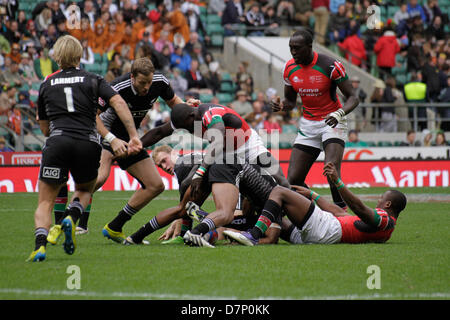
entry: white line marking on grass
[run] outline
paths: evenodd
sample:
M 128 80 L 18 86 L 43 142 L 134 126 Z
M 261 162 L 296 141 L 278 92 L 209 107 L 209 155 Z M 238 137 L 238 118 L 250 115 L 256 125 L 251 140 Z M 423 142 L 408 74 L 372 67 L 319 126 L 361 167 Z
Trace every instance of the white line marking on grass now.
M 87 298 L 114 298 L 145 299 L 181 300 L 238 300 L 238 297 L 213 296 L 209 296 L 182 294 L 165 294 L 144 292 L 140 293 L 124 292 L 100 292 L 73 290 L 31 290 L 19 288 L 0 288 L 0 293 L 37 296 L 49 296 L 62 297 L 60 296 Z M 274 297 L 272 296 L 251 298 L 250 300 L 361 300 L 384 299 L 446 299 L 450 298 L 450 293 L 442 292 L 435 293 L 421 293 L 399 294 L 393 294 L 389 293 L 381 294 L 376 293 L 364 295 L 354 294 L 346 295 L 324 296 L 306 296 L 298 298 L 288 297 Z

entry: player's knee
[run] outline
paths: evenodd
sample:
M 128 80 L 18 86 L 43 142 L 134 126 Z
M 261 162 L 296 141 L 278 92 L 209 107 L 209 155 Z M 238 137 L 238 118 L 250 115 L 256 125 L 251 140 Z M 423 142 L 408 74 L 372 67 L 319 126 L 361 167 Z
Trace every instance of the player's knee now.
M 282 198 L 284 188 L 281 186 L 276 186 L 272 191 L 270 194 L 269 200 L 270 199 L 275 201 L 283 199 Z
M 161 181 L 156 181 L 158 182 L 154 182 L 145 186 L 145 189 L 151 194 L 155 196 L 160 194 L 161 193 L 165 190 L 165 186 L 163 182 Z

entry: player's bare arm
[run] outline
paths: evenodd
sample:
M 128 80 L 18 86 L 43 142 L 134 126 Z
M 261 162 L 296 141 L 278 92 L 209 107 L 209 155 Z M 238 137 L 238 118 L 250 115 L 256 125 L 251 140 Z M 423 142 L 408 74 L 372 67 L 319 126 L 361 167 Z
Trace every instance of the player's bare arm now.
M 282 102 L 279 96 L 274 96 L 270 103 L 270 104 L 274 112 L 285 111 L 289 111 L 295 108 L 297 99 L 297 93 L 293 88 L 292 86 L 285 85 L 284 88 L 284 96 L 285 98 Z
M 170 122 L 169 122 L 162 125 L 156 127 L 148 131 L 141 139 L 143 147 L 146 148 L 151 146 L 158 142 L 164 138 L 171 135 L 172 134 L 174 130 Z
M 127 155 L 127 153 L 128 143 L 118 138 L 107 129 L 98 114 L 97 113 L 96 119 L 96 123 L 97 131 L 102 137 L 103 138 L 109 142 L 113 151 L 115 156 L 118 157 L 122 157 Z
M 378 225 L 375 221 L 375 214 L 373 209 L 367 206 L 345 186 L 340 179 L 338 174 L 336 168 L 332 162 L 327 162 L 324 167 L 323 175 L 327 177 L 331 183 L 335 184 L 341 196 L 345 202 L 354 213 L 364 222 L 369 225 L 376 226 Z
M 359 103 L 359 99 L 356 94 L 355 90 L 351 84 L 350 80 L 347 79 L 339 83 L 338 87 L 344 95 L 346 97 L 346 101 L 341 109 L 331 113 L 325 118 L 325 122 L 330 126 L 334 128 L 345 115 L 351 112 L 357 107 Z
M 183 103 L 184 103 L 182 99 L 176 95 L 173 95 L 175 96 L 171 99 L 167 101 L 166 100 L 167 105 L 171 108 L 174 108 L 172 107 L 178 104 Z
M 331 213 L 335 216 L 341 216 L 348 215 L 348 214 L 345 210 L 331 202 L 328 201 L 312 190 L 301 186 L 296 186 L 295 185 L 291 186 L 291 188 L 298 193 L 307 198 L 313 201 L 323 210 Z
M 130 140 L 128 143 L 128 154 L 135 154 L 139 152 L 142 148 L 142 144 L 140 139 L 139 139 L 137 131 L 131 113 L 128 108 L 126 103 L 120 95 L 116 93 L 109 101 L 109 103 L 114 109 L 121 120 L 128 133 Z

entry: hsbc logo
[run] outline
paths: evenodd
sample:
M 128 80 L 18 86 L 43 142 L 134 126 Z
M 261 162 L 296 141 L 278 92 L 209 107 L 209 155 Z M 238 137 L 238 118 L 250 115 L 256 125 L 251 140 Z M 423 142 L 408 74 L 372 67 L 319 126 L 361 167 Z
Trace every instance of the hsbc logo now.
M 59 179 L 60 177 L 60 168 L 47 167 L 43 167 L 43 171 L 42 176 L 44 178 Z

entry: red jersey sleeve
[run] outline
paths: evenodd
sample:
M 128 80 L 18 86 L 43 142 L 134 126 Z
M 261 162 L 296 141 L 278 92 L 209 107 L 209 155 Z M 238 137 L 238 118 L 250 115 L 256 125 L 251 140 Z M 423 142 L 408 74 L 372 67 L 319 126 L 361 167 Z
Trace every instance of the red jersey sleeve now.
M 331 80 L 336 82 L 339 83 L 343 81 L 348 79 L 348 76 L 345 69 L 343 65 L 340 61 L 335 61 L 331 70 L 330 78 Z

